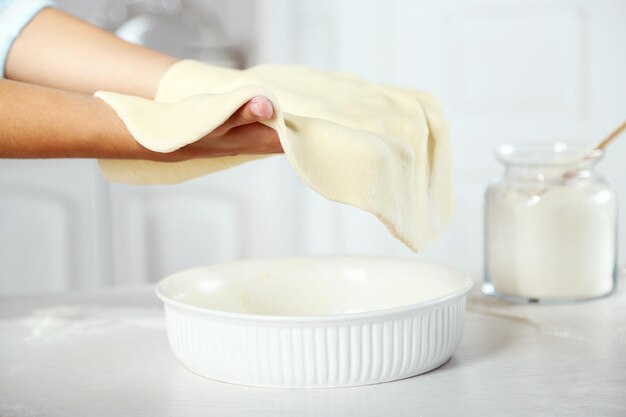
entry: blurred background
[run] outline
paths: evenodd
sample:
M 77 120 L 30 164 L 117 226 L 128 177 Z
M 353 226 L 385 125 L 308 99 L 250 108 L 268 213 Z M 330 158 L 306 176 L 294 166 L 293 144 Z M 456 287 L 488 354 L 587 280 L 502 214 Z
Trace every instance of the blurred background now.
M 132 41 L 182 57 L 190 57 L 218 65 L 244 68 L 259 63 L 294 63 L 354 73 L 370 80 L 430 91 L 440 98 L 451 123 L 455 168 L 457 209 L 446 235 L 416 256 L 393 238 L 370 214 L 324 200 L 300 181 L 283 157 L 274 157 L 175 186 L 132 186 L 108 183 L 100 176 L 95 160 L 0 161 L 0 293 L 52 291 L 150 283 L 183 268 L 237 258 L 334 253 L 365 254 L 422 258 L 445 262 L 481 276 L 483 257 L 483 192 L 488 183 L 502 174 L 502 168 L 493 158 L 491 148 L 504 142 L 597 141 L 626 118 L 626 2 L 619 0 L 540 1 L 486 0 L 471 1 L 357 0 L 326 1 L 312 0 L 161 0 L 58 0 L 59 7 Z M 626 138 L 611 146 L 600 168 L 622 197 L 626 197 Z M 625 240 L 626 226 L 621 221 L 619 238 Z M 621 219 L 626 219 L 626 203 L 620 209 Z M 626 248 L 618 249 L 623 261 Z

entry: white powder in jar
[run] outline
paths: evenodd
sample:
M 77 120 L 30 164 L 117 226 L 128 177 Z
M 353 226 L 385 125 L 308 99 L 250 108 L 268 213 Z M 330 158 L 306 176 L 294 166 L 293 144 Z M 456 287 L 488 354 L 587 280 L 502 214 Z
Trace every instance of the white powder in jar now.
M 488 275 L 495 290 L 505 294 L 535 299 L 582 299 L 605 295 L 613 289 L 616 248 L 616 199 L 612 190 L 604 183 L 599 184 L 555 185 L 541 189 L 527 190 L 500 185 L 489 188 L 486 203 L 486 264 Z

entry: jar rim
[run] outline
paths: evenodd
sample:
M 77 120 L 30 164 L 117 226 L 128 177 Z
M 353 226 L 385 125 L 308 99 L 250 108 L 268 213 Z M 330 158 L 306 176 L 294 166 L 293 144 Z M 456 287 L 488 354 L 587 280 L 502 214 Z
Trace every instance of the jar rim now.
M 559 142 L 522 142 L 502 144 L 494 148 L 495 157 L 501 162 L 506 165 L 535 167 L 544 166 L 555 166 L 559 167 L 564 166 L 578 165 L 600 159 L 603 153 L 602 150 L 594 149 L 590 148 L 587 143 L 557 141 Z

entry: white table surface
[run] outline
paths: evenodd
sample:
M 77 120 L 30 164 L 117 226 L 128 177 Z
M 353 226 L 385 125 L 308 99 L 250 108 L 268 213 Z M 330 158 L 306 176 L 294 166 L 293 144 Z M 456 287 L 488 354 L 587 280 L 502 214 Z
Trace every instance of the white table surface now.
M 46 295 L 0 298 L 0 416 L 79 416 L 83 417 L 112 416 L 295 416 L 486 416 L 626 416 L 626 293 L 623 289 L 610 298 L 568 306 L 510 305 L 473 293 L 470 298 L 463 341 L 451 360 L 439 369 L 417 377 L 379 385 L 341 389 L 295 390 L 251 388 L 215 382 L 190 373 L 177 363 L 167 344 L 160 304 L 149 288 Z

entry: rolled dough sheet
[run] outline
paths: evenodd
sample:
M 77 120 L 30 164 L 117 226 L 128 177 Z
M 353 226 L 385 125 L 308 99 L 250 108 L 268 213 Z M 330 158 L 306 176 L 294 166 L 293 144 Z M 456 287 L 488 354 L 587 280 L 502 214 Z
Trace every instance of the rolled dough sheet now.
M 369 83 L 351 75 L 327 72 L 299 66 L 261 65 L 243 71 L 213 67 L 186 59 L 174 65 L 162 78 L 155 101 L 109 92 L 96 92 L 97 96 L 111 106 L 138 142 L 145 147 L 156 152 L 171 152 L 200 139 L 220 125 L 242 105 L 255 96 L 268 96 L 274 105 L 274 116 L 264 123 L 277 131 L 286 156 L 296 172 L 310 187 L 327 199 L 351 205 L 370 212 L 385 224 L 392 234 L 414 251 L 419 251 L 440 234 L 452 215 L 453 198 L 450 148 L 446 124 L 439 105 L 431 95 L 397 87 Z M 266 156 L 254 155 L 222 157 L 171 163 L 146 161 L 99 160 L 101 171 L 111 181 L 139 184 L 168 184 L 184 181 Z

